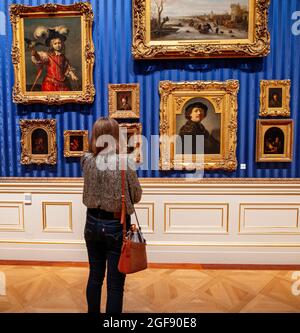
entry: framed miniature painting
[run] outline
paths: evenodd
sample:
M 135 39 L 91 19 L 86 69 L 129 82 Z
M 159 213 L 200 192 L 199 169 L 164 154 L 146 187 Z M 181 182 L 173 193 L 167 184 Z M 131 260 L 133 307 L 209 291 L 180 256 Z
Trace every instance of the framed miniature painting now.
M 184 82 L 161 81 L 160 86 L 160 93 L 161 99 L 160 110 L 160 135 L 161 139 L 160 150 L 160 168 L 164 170 L 174 169 L 179 170 L 196 168 L 195 163 L 199 158 L 203 157 L 203 164 L 199 166 L 205 170 L 221 169 L 229 171 L 235 171 L 237 166 L 236 153 L 237 111 L 237 95 L 239 88 L 239 82 L 235 80 L 230 80 L 223 82 L 208 82 L 204 81 Z M 197 145 L 197 139 L 202 140 L 202 145 Z
M 86 130 L 68 130 L 64 131 L 64 156 L 67 157 L 79 157 L 83 155 L 84 153 L 88 151 L 88 131 Z
M 22 149 L 21 158 L 21 164 L 49 164 L 53 165 L 56 164 L 57 157 L 56 140 L 56 119 L 44 119 L 24 120 L 20 120 L 21 136 L 21 145 Z
M 293 148 L 293 120 L 289 119 L 269 119 L 263 120 L 257 120 L 256 147 L 256 162 L 292 162 Z
M 200 0 L 177 0 L 133 0 L 133 32 L 132 51 L 135 59 L 189 58 L 206 58 L 211 57 L 215 58 L 234 57 L 259 57 L 266 56 L 270 50 L 270 35 L 268 29 L 268 11 L 270 0 L 220 0 L 216 1 Z
M 290 92 L 291 80 L 261 80 L 260 85 L 260 116 L 279 116 L 290 117 Z
M 51 4 L 45 4 L 37 6 L 28 6 L 16 4 L 10 6 L 10 15 L 13 33 L 12 59 L 15 79 L 13 90 L 13 102 L 26 104 L 35 103 L 53 104 L 74 103 L 93 103 L 95 92 L 93 81 L 94 49 L 92 38 L 92 29 L 93 15 L 92 8 L 90 3 L 79 2 L 71 5 Z
M 132 156 L 135 163 L 142 163 L 142 136 L 141 138 L 142 132 L 142 127 L 141 123 L 120 123 L 119 125 L 121 134 L 125 132 L 127 137 L 126 136 L 127 148 L 127 154 L 129 154 Z
M 109 87 L 109 116 L 112 118 L 139 118 L 140 106 L 139 98 L 140 96 L 140 91 L 139 84 L 109 84 L 108 89 Z

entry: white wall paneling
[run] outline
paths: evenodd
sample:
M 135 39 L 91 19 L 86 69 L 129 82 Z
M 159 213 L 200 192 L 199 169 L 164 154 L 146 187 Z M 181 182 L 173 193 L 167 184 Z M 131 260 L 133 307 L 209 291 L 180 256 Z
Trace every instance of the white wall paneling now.
M 150 262 L 173 263 L 272 264 L 300 264 L 300 225 L 299 220 L 300 198 L 300 181 L 293 179 L 280 180 L 270 179 L 230 179 L 189 181 L 170 179 L 141 179 L 143 190 L 142 202 L 135 206 L 140 223 L 148 242 L 148 256 Z M 82 203 L 82 191 L 83 183 L 81 178 L 62 179 L 1 178 L 0 183 L 0 259 L 63 261 L 87 261 L 87 256 L 83 236 L 86 209 Z M 25 193 L 31 193 L 31 204 L 25 203 Z M 136 223 L 133 215 L 132 222 Z

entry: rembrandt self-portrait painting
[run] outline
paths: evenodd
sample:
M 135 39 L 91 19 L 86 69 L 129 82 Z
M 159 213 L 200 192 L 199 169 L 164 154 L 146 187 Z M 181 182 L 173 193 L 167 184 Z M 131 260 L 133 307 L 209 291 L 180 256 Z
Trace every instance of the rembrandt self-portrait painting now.
M 13 96 L 15 103 L 29 103 L 40 102 L 50 104 L 58 104 L 70 102 L 76 102 L 81 103 L 92 102 L 94 95 L 94 89 L 92 79 L 92 71 L 94 58 L 91 34 L 92 14 L 91 5 L 86 3 L 78 3 L 73 5 L 65 5 L 48 4 L 37 6 L 12 5 L 10 8 L 14 39 L 12 53 L 15 70 L 15 82 Z
M 176 149 L 177 153 L 194 154 L 200 153 L 211 154 L 220 154 L 220 140 L 221 118 L 220 113 L 216 113 L 213 104 L 208 99 L 202 98 L 193 98 L 185 105 L 182 113 L 176 116 L 176 132 L 181 142 L 181 144 L 176 145 Z M 203 136 L 204 150 L 199 144 L 198 148 L 196 142 L 197 135 Z M 189 139 L 188 135 L 191 136 L 191 145 L 185 145 L 185 139 Z
M 268 55 L 270 44 L 270 38 L 267 26 L 269 0 L 133 0 L 134 7 L 133 16 L 134 25 L 133 38 L 133 54 L 136 59 L 149 58 L 175 58 L 228 57 L 256 57 Z
M 239 88 L 239 82 L 235 80 L 229 80 L 224 82 L 214 81 L 173 82 L 169 81 L 160 81 L 160 94 L 161 98 L 160 111 L 160 168 L 164 170 L 177 169 L 175 170 L 190 169 L 197 169 L 201 168 L 205 170 L 223 169 L 229 171 L 235 170 L 237 165 L 236 152 L 237 110 L 237 95 Z

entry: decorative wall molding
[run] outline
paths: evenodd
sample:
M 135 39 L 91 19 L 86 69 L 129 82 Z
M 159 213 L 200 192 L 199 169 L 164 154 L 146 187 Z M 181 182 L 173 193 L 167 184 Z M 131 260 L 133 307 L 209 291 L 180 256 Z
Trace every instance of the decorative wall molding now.
M 147 240 L 149 261 L 153 263 L 244 264 L 296 264 L 300 259 L 299 205 L 300 199 L 300 183 L 298 179 L 277 180 L 253 179 L 242 180 L 230 179 L 194 181 L 163 179 L 141 179 L 143 191 L 142 201 L 135 206 L 143 232 Z M 83 235 L 86 209 L 82 202 L 83 179 L 79 178 L 73 179 L 49 179 L 7 178 L 0 180 L 0 211 L 1 215 L 0 232 L 0 259 L 8 260 L 87 261 L 87 256 Z M 13 216 L 3 208 L 8 202 L 16 210 Z M 2 228 L 6 215 L 11 219 L 9 229 Z M 31 204 L 25 201 L 25 194 L 31 194 Z M 17 211 L 23 219 L 17 220 Z M 132 215 L 132 224 L 136 220 Z M 20 225 L 24 229 L 19 233 Z M 63 210 L 51 209 L 57 207 Z

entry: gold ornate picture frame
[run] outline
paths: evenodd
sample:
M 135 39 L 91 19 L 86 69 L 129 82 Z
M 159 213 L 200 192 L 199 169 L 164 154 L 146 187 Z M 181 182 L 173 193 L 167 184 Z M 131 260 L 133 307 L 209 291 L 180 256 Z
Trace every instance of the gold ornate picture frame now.
M 132 84 L 108 84 L 109 94 L 109 116 L 112 118 L 117 118 L 121 119 L 130 118 L 139 118 L 140 112 L 140 87 L 138 83 Z
M 64 133 L 64 157 L 81 157 L 84 153 L 88 151 L 89 146 L 88 137 L 88 130 L 65 130 Z
M 292 162 L 293 156 L 293 120 L 289 119 L 257 119 L 256 140 L 256 162 Z
M 13 34 L 12 57 L 15 80 L 13 90 L 13 102 L 18 103 L 28 104 L 33 103 L 55 104 L 74 103 L 90 103 L 94 101 L 95 90 L 93 82 L 94 48 L 92 37 L 93 12 L 90 2 L 79 2 L 71 5 L 49 4 L 34 6 L 28 6 L 16 4 L 10 6 L 10 16 Z
M 127 132 L 127 145 L 129 140 L 133 137 L 132 141 L 131 141 L 129 146 L 127 148 L 127 154 L 134 154 L 133 158 L 135 163 L 142 163 L 142 136 L 141 138 L 142 132 L 142 124 L 140 123 L 120 123 L 119 125 L 121 133 L 124 128 Z
M 132 12 L 133 22 L 132 54 L 135 59 L 191 58 L 202 58 L 249 57 L 259 57 L 266 56 L 270 50 L 270 34 L 268 30 L 268 11 L 270 0 L 240 0 L 237 4 L 229 0 L 221 0 L 212 7 L 204 0 L 190 0 L 188 7 L 185 0 L 170 1 L 166 0 L 133 0 L 133 8 Z
M 21 164 L 46 164 L 55 165 L 57 160 L 56 135 L 56 119 L 43 119 L 25 120 L 20 120 L 21 136 L 21 145 L 22 149 L 21 156 Z
M 290 117 L 290 92 L 291 80 L 260 80 L 260 111 L 259 115 L 263 117 L 266 116 L 279 116 Z
M 195 163 L 200 154 L 196 151 L 178 151 L 177 138 L 181 135 L 187 133 L 200 134 L 204 137 L 204 165 L 199 166 L 207 170 L 222 169 L 228 171 L 234 171 L 237 167 L 236 150 L 237 134 L 237 95 L 239 88 L 239 82 L 236 80 L 230 80 L 223 82 L 208 82 L 204 81 L 184 82 L 177 83 L 169 81 L 164 81 L 160 82 L 160 136 L 161 140 L 160 147 L 160 169 L 166 170 L 175 169 L 191 169 L 195 168 Z M 204 120 L 195 125 L 190 116 L 190 109 L 196 105 L 206 109 L 206 114 Z M 201 133 L 196 133 L 196 127 L 201 129 Z M 189 157 L 187 163 L 185 157 Z

